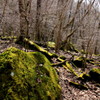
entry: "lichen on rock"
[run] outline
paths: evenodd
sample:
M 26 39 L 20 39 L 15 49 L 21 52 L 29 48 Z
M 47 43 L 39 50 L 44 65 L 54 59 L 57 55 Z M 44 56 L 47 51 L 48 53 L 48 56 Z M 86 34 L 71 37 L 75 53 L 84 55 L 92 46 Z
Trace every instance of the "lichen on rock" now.
M 61 89 L 59 84 L 58 83 L 58 77 L 55 70 L 51 67 L 51 65 L 49 61 L 42 53 L 38 52 L 25 52 L 18 49 L 12 47 L 12 48 L 7 49 L 4 53 L 0 54 L 0 88 L 1 86 L 0 93 L 0 99 L 3 100 L 59 100 L 61 93 Z

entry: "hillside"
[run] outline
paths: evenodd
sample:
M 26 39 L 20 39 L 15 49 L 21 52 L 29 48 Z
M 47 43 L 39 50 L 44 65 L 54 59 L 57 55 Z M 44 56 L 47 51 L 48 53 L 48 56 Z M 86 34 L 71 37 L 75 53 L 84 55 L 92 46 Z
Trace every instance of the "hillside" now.
M 58 55 L 57 53 L 58 57 L 56 56 L 52 57 L 51 61 L 52 65 L 52 66 L 56 71 L 59 77 L 59 83 L 61 87 L 62 91 L 61 97 L 62 99 L 60 100 L 99 100 L 100 98 L 100 93 L 99 95 L 100 89 L 100 55 L 94 55 L 90 58 L 92 59 L 86 59 L 86 62 L 82 61 L 84 60 L 79 58 L 82 57 L 82 53 L 78 52 L 76 53 L 72 51 L 65 52 L 61 50 L 60 51 Z M 36 50 L 34 48 L 30 49 L 26 49 L 22 46 L 17 44 L 8 42 L 8 43 L 9 44 L 5 45 L 5 42 L 7 42 L 2 40 L 0 52 L 2 53 L 0 55 L 3 55 L 3 53 L 7 48 L 11 47 L 15 47 L 22 50 L 29 52 L 36 52 Z M 51 48 L 47 48 L 50 50 L 48 52 L 54 53 L 54 49 L 53 51 Z M 35 100 L 39 100 L 41 99 L 37 99 Z M 54 100 L 56 99 L 52 99 L 50 100 Z M 21 53 L 18 54 L 21 55 Z M 17 50 L 13 51 L 14 52 Z M 2 89 L 1 92 L 2 94 Z M 50 99 L 45 99 L 48 100 Z M 25 57 L 24 59 L 26 59 Z M 30 82 L 29 80 L 28 82 Z M 14 100 L 16 100 L 15 98 Z M 45 100 L 44 98 L 43 100 Z M 58 98 L 57 100 L 59 100 Z

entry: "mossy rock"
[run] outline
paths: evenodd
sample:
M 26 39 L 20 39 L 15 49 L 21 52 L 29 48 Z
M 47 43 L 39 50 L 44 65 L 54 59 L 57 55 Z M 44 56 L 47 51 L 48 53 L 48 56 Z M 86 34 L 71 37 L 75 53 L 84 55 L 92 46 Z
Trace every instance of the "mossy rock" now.
M 53 42 L 49 41 L 48 43 L 47 41 L 47 47 L 52 48 L 54 49 L 55 47 L 55 42 Z
M 90 75 L 84 72 L 79 76 L 78 80 L 79 79 L 81 79 L 85 81 L 90 81 L 91 80 Z
M 78 56 L 75 56 L 73 61 L 72 62 L 75 67 L 84 68 L 87 66 L 86 63 L 86 58 L 85 58 L 81 56 L 77 57 Z
M 99 83 L 100 83 L 100 68 L 95 68 L 91 69 L 90 73 L 89 71 L 90 76 L 92 79 L 93 80 Z
M 29 52 L 27 53 L 18 49 L 12 47 L 5 51 L 4 53 L 0 54 L 0 88 L 1 86 L 0 93 L 0 100 L 60 100 L 61 90 L 61 88 L 59 84 L 58 83 L 58 77 L 55 70 L 51 67 L 51 63 L 49 61 L 42 53 L 38 52 Z

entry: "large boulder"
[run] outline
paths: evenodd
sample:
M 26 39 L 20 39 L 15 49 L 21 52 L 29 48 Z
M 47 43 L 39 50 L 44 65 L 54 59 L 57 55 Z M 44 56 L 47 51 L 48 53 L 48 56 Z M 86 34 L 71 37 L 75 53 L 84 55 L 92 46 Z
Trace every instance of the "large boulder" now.
M 27 52 L 27 53 L 18 49 L 12 47 L 12 48 L 7 49 L 4 53 L 0 54 L 0 88 L 1 86 L 0 93 L 0 100 L 60 100 L 61 90 L 61 89 L 58 83 L 58 77 L 55 70 L 51 67 L 51 63 L 49 61 L 42 53 L 38 52 Z

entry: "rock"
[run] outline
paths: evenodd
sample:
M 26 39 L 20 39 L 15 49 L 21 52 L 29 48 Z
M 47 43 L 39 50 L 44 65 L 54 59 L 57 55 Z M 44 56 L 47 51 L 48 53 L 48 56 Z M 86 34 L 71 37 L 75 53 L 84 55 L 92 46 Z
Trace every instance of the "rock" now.
M 78 79 L 81 79 L 85 81 L 90 81 L 91 80 L 90 75 L 84 72 L 81 74 L 80 75 Z
M 61 92 L 61 88 L 59 84 L 58 83 L 58 77 L 55 70 L 51 67 L 51 63 L 49 61 L 42 53 L 38 52 L 25 52 L 18 49 L 12 47 L 12 48 L 7 49 L 4 53 L 0 54 L 0 88 L 1 86 L 0 93 L 0 100 L 59 100 L 60 98 Z
M 91 69 L 90 73 L 89 71 L 90 76 L 92 79 L 93 80 L 99 83 L 100 83 L 100 68 L 95 68 Z
M 51 41 L 47 42 L 47 47 L 52 48 L 54 49 L 55 47 L 55 42 L 49 42 Z
M 81 56 L 77 57 L 76 55 L 74 58 L 74 60 L 72 60 L 73 65 L 80 68 L 85 68 L 86 66 L 86 58 L 85 58 Z

